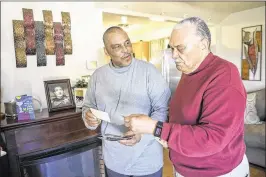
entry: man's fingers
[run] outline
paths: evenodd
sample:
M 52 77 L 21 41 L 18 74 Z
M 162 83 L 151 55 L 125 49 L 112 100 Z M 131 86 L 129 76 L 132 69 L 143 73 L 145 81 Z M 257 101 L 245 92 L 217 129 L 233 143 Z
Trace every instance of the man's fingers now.
M 96 119 L 96 117 L 89 111 L 87 112 L 86 113 L 86 117 L 90 118 L 91 119 Z
M 97 119 L 86 118 L 85 120 L 90 123 L 98 123 L 100 121 Z
M 129 121 L 134 118 L 141 116 L 140 114 L 132 114 L 128 116 L 125 116 L 124 119 L 125 121 Z
M 132 124 L 132 120 L 133 122 L 135 118 L 136 119 L 139 115 L 140 114 L 132 114 L 126 117 L 124 117 L 124 122 L 125 126 L 130 128 L 131 129 Z
M 120 140 L 119 143 L 120 143 L 127 146 L 131 146 L 137 143 L 136 142 L 133 138 L 129 140 Z
M 99 124 L 99 122 L 97 121 L 95 122 L 94 120 L 93 122 L 91 121 L 88 123 L 93 126 L 95 126 Z
M 96 126 L 100 123 L 96 120 L 91 120 L 93 121 L 85 119 L 85 121 L 86 121 L 88 125 L 92 126 Z
M 128 127 L 130 127 L 130 123 L 126 123 L 125 121 L 125 126 Z
M 136 117 L 141 116 L 141 114 L 131 114 L 130 117 Z
M 126 145 L 128 141 L 129 140 L 121 140 L 118 142 L 124 145 Z
M 125 136 L 129 136 L 134 135 L 134 132 L 130 131 L 127 132 L 123 135 Z
M 134 135 L 131 139 L 125 140 L 120 140 L 119 142 L 124 145 L 128 146 L 132 145 L 133 141 L 132 143 L 132 139 L 134 138 Z M 129 131 L 125 133 L 124 136 L 127 136 L 135 134 L 131 131 Z
M 88 112 L 87 112 L 85 117 L 86 119 L 87 120 L 92 122 L 96 122 L 100 123 L 101 121 L 101 120 L 95 117 L 92 113 Z
M 130 127 L 131 121 L 131 117 L 127 116 L 129 117 L 125 117 L 124 119 L 124 123 L 126 127 Z
M 125 123 L 129 123 L 131 119 L 131 117 L 129 116 L 125 117 L 124 116 L 124 121 Z
M 134 133 L 133 131 L 129 131 L 125 133 L 124 136 L 128 136 L 135 135 L 133 136 L 131 137 L 133 138 L 126 140 L 120 140 L 119 142 L 124 145 L 128 146 L 132 146 L 139 142 L 141 138 L 141 135 L 135 134 Z
M 168 148 L 168 144 L 167 141 L 165 141 L 161 139 L 156 137 L 155 139 L 165 148 Z
M 85 115 L 85 120 L 88 125 L 93 127 L 98 126 L 101 122 L 101 120 L 96 118 L 90 111 L 87 111 Z

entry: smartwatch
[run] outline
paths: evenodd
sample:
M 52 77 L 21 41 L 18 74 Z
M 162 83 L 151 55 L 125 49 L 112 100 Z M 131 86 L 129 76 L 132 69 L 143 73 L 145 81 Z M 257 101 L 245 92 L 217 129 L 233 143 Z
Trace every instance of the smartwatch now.
M 159 121 L 158 121 L 154 130 L 153 134 L 155 137 L 159 137 L 160 139 L 161 135 L 163 126 L 163 122 Z

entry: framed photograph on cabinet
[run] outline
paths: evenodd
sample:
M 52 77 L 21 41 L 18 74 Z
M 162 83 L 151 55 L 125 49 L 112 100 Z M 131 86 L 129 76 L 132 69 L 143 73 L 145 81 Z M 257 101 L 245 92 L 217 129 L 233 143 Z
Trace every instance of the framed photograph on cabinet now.
M 52 112 L 56 111 L 69 109 L 77 107 L 75 105 L 75 100 L 74 102 L 70 81 L 69 79 L 62 79 L 60 80 L 54 80 L 44 81 L 45 90 L 46 94 L 46 98 L 47 102 L 48 112 Z

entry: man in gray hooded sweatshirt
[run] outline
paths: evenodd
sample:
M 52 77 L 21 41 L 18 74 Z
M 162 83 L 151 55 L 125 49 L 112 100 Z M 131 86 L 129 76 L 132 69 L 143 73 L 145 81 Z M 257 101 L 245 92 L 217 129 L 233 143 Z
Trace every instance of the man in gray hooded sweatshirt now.
M 149 116 L 153 119 L 162 121 L 166 121 L 168 112 L 168 104 L 171 93 L 167 83 L 154 65 L 144 61 L 135 59 L 132 55 L 132 44 L 126 32 L 121 27 L 111 27 L 104 32 L 103 40 L 105 47 L 105 52 L 111 59 L 110 63 L 99 68 L 94 72 L 90 80 L 83 108 L 83 119 L 85 124 L 88 129 L 96 129 L 101 123 L 101 131 L 102 135 L 109 134 L 123 135 L 128 131 L 124 124 L 124 116 L 132 114 L 144 114 Z M 102 140 L 103 157 L 106 167 L 108 177 L 128 177 L 132 176 L 145 177 L 162 177 L 163 157 L 163 146 L 157 141 L 153 135 L 142 135 L 136 134 L 132 139 L 128 140 L 114 141 Z M 89 108 L 91 108 L 106 112 L 109 114 L 111 122 L 100 121 L 91 113 Z

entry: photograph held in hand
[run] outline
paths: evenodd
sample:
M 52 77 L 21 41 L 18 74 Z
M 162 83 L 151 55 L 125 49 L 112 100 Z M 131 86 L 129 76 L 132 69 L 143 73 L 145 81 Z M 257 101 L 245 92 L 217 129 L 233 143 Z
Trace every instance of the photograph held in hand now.
M 124 135 L 106 134 L 105 133 L 100 135 L 99 136 L 98 138 L 110 141 L 120 141 L 120 143 L 125 144 L 133 144 L 131 143 L 135 136 L 132 131 L 132 133 L 128 133 Z M 95 121 L 96 126 L 102 122 L 100 121 L 105 121 L 109 123 L 111 122 L 110 118 L 108 114 L 108 113 L 98 110 L 91 108 L 90 107 L 90 112 L 95 120 Z M 127 141 L 131 140 L 130 141 L 130 142 Z

